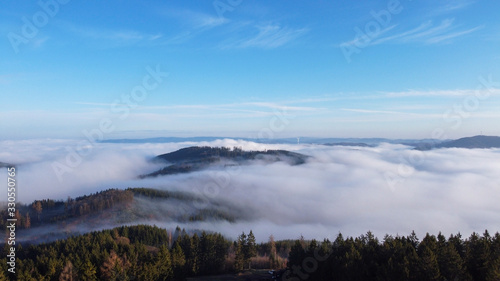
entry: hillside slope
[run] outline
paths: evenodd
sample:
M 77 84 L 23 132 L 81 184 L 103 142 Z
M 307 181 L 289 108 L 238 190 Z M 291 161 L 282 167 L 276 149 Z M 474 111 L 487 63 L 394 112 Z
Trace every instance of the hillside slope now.
M 146 221 L 181 223 L 208 221 L 221 221 L 234 222 L 251 219 L 250 215 L 240 207 L 226 201 L 208 198 L 195 194 L 187 192 L 170 191 L 147 188 L 129 188 L 125 190 L 111 189 L 75 198 L 69 198 L 64 201 L 47 199 L 35 201 L 31 204 L 18 204 L 15 216 L 17 220 L 17 232 L 16 238 L 20 241 L 50 241 L 81 233 L 127 224 L 134 224 Z M 11 218 L 6 208 L 0 211 L 0 227 L 5 229 L 8 223 L 7 219 Z M 5 232 L 0 232 L 0 241 L 4 241 Z

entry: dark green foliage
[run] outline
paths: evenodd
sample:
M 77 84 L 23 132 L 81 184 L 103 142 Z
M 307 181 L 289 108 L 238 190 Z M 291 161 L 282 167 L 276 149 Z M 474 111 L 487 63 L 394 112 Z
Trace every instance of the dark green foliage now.
M 173 276 L 175 276 L 177 281 L 178 280 L 183 280 L 186 276 L 187 275 L 185 271 L 186 260 L 184 252 L 182 249 L 181 244 L 179 243 L 182 238 L 179 238 L 176 242 L 172 248 L 172 252 L 171 256 L 172 260 Z
M 441 233 L 438 235 L 437 248 L 437 259 L 439 266 L 439 270 L 443 280 L 466 280 L 465 276 L 467 275 L 465 269 L 464 261 L 460 255 L 459 251 L 456 247 L 455 243 L 454 236 L 451 236 L 447 242 L 445 237 Z
M 288 265 L 286 265 L 290 268 L 297 265 L 301 265 L 301 264 L 305 258 L 306 257 L 305 250 L 299 240 L 297 240 L 294 245 L 291 249 L 288 260 Z
M 151 226 L 140 225 L 136 226 L 125 226 L 113 229 L 90 233 L 65 239 L 50 243 L 17 247 L 17 255 L 16 274 L 20 279 L 24 275 L 29 280 L 85 280 L 183 280 L 187 277 L 202 274 L 217 274 L 223 272 L 224 261 L 231 241 L 226 240 L 221 234 L 203 233 L 200 239 L 196 234 L 192 236 L 185 234 L 180 235 L 170 250 L 169 245 L 169 233 L 164 229 Z M 7 256 L 5 248 L 1 253 L 3 257 Z M 5 266 L 7 260 L 3 258 L 0 262 Z M 15 280 L 15 275 L 9 275 L 10 280 Z
M 203 231 L 198 244 L 198 260 L 199 274 L 213 274 L 218 273 L 223 271 L 223 267 L 225 258 L 227 254 L 231 242 L 225 240 L 221 234 L 209 234 Z
M 154 226 L 139 225 L 121 227 L 68 238 L 50 243 L 26 245 L 17 245 L 17 253 L 16 273 L 18 280 L 184 280 L 191 276 L 222 274 L 233 270 L 232 262 L 228 267 L 228 253 L 235 254 L 234 268 L 241 269 L 247 268 L 249 259 L 256 255 L 264 256 L 276 252 L 276 256 L 288 256 L 287 270 L 284 274 L 285 280 L 333 280 L 342 281 L 346 280 L 406 281 L 434 280 L 443 281 L 500 280 L 500 233 L 491 236 L 486 230 L 482 236 L 474 232 L 468 239 L 462 239 L 460 234 L 451 236 L 447 240 L 441 233 L 437 236 L 427 234 L 421 241 L 414 235 L 393 237 L 386 235 L 381 243 L 371 232 L 356 238 L 349 237 L 345 238 L 340 233 L 334 241 L 306 241 L 302 238 L 295 241 L 272 241 L 256 245 L 252 231 L 247 235 L 243 232 L 236 242 L 229 241 L 220 234 L 203 232 L 199 235 L 195 234 L 191 236 L 179 228 L 175 230 L 175 236 L 165 230 Z M 3 244 L 0 262 L 0 266 L 3 271 L 0 275 L 0 280 L 15 280 L 15 276 L 6 272 L 6 262 L 7 248 Z
M 246 236 L 244 232 L 238 237 L 238 240 L 236 244 L 235 259 L 235 267 L 236 271 L 241 271 L 243 270 L 246 263 L 245 256 L 245 252 Z
M 169 280 L 174 277 L 173 276 L 173 271 L 171 257 L 170 252 L 167 247 L 166 245 L 162 245 L 159 249 L 158 253 L 156 256 L 154 265 L 153 270 L 154 268 L 153 272 L 157 272 L 151 280 Z
M 235 271 L 241 271 L 244 269 L 251 269 L 250 259 L 256 256 L 257 252 L 257 248 L 255 240 L 255 236 L 251 230 L 247 236 L 244 232 L 239 236 L 235 246 L 236 251 L 235 252 Z
M 127 191 L 131 191 L 134 195 L 144 196 L 153 199 L 177 199 L 183 201 L 190 201 L 198 199 L 198 198 L 193 195 L 186 193 L 182 192 L 162 190 L 150 188 L 128 188 Z
M 284 274 L 284 280 L 339 280 L 385 280 L 389 281 L 420 280 L 458 281 L 467 280 L 500 280 L 500 234 L 496 234 L 493 238 L 486 232 L 481 236 L 474 233 L 469 239 L 462 240 L 460 234 L 447 239 L 439 233 L 438 237 L 427 234 L 420 243 L 414 233 L 407 237 L 399 237 L 386 236 L 381 243 L 370 233 L 363 235 L 358 238 L 345 238 L 340 233 L 332 245 L 326 240 L 320 244 L 313 240 L 307 245 L 302 240 L 297 240 L 290 253 L 287 271 Z

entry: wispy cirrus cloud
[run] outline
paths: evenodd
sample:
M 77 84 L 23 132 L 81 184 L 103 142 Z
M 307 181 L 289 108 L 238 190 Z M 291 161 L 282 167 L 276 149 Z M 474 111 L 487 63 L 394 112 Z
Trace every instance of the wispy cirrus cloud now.
M 258 31 L 255 33 L 245 38 L 236 39 L 231 42 L 226 42 L 223 46 L 223 48 L 258 48 L 271 49 L 283 46 L 289 43 L 302 36 L 308 32 L 308 28 L 294 28 L 282 26 L 278 24 L 267 24 L 265 25 L 258 25 L 254 27 Z
M 252 106 L 268 108 L 272 109 L 283 110 L 304 111 L 312 111 L 320 109 L 320 108 L 313 107 L 295 106 L 290 106 L 282 104 L 273 103 L 267 102 L 253 102 L 249 103 L 243 103 L 240 105 L 245 105 Z
M 160 9 L 158 12 L 160 16 L 168 20 L 173 20 L 179 23 L 180 30 L 178 30 L 176 34 L 170 36 L 164 40 L 163 44 L 181 44 L 191 40 L 197 36 L 207 31 L 225 24 L 230 21 L 227 19 L 218 17 L 198 11 L 186 9 L 178 9 L 174 10 L 170 9 Z
M 443 19 L 439 24 L 436 24 L 431 20 L 426 21 L 415 27 L 404 30 L 397 24 L 389 26 L 380 30 L 377 34 L 368 40 L 360 36 L 357 37 L 349 41 L 342 42 L 339 46 L 349 46 L 353 45 L 358 46 L 362 45 L 367 46 L 377 45 L 386 43 L 401 44 L 419 43 L 422 44 L 430 45 L 442 43 L 451 43 L 455 39 L 477 31 L 485 26 L 477 26 L 470 28 L 460 28 L 462 26 L 455 24 L 455 18 Z
M 403 112 L 394 111 L 378 110 L 359 109 L 349 108 L 341 108 L 341 110 L 346 111 L 361 113 L 371 113 L 390 114 L 411 114 L 413 113 Z
M 355 38 L 349 41 L 345 41 L 338 45 L 341 47 L 343 46 L 347 46 L 356 45 L 356 46 L 363 45 L 374 45 L 375 41 L 370 40 L 369 42 L 365 42 L 367 41 L 366 39 L 361 37 L 362 36 L 356 36 Z M 399 25 L 392 25 L 382 29 L 377 33 L 376 37 L 379 37 L 387 33 L 397 27 Z M 389 36 L 385 38 L 388 38 L 393 36 Z M 378 39 L 377 42 L 381 40 L 382 39 Z
M 476 2 L 477 1 L 465 0 L 456 0 L 454 1 L 449 1 L 445 4 L 437 8 L 433 9 L 432 13 L 431 11 L 431 16 L 440 15 L 456 12 L 465 8 L 468 7 Z
M 191 10 L 187 9 L 178 9 L 174 10 L 170 9 L 161 10 L 159 11 L 160 15 L 180 22 L 183 24 L 188 26 L 193 29 L 207 29 L 212 28 L 228 23 L 229 21 L 228 19 L 205 13 L 198 11 Z
M 425 97 L 423 96 L 430 97 L 434 96 L 437 97 L 452 97 L 469 96 L 473 96 L 479 94 L 482 96 L 489 95 L 495 96 L 500 95 L 500 89 L 494 88 L 490 88 L 488 89 L 474 89 L 476 90 L 468 89 L 444 90 L 414 90 L 395 92 L 388 92 L 382 93 L 383 96 L 388 98 L 407 97 Z
M 374 45 L 387 42 L 404 43 L 415 43 L 434 44 L 444 42 L 449 42 L 453 39 L 473 32 L 479 30 L 483 26 L 478 26 L 466 29 L 459 29 L 454 23 L 454 19 L 446 19 L 441 21 L 441 23 L 437 25 L 432 22 L 434 21 L 427 21 L 412 29 L 383 37 L 376 40 L 371 44 Z
M 137 111 L 173 110 L 193 110 L 210 112 L 223 111 L 254 113 L 261 115 L 266 115 L 273 114 L 273 110 L 287 111 L 292 112 L 292 111 L 301 112 L 316 112 L 320 110 L 324 110 L 326 108 L 302 106 L 289 106 L 284 103 L 262 102 L 245 102 L 241 103 L 219 104 L 183 104 L 159 106 L 141 106 L 137 108 Z M 110 107 L 114 104 L 108 103 L 80 102 L 74 103 L 76 104 L 92 106 L 94 108 Z
M 132 41 L 151 40 L 155 40 L 163 36 L 160 34 L 147 34 L 132 30 L 106 30 L 82 29 L 80 34 L 89 37 L 96 39 L 105 39 L 123 41 L 128 41 L 128 42 Z
M 59 25 L 68 31 L 78 36 L 89 39 L 98 40 L 102 40 L 111 41 L 119 44 L 128 43 L 134 43 L 144 41 L 154 41 L 159 39 L 163 37 L 163 34 L 159 33 L 147 33 L 129 29 L 115 29 L 97 28 L 86 26 L 81 26 L 66 22 L 62 25 Z
M 439 35 L 428 39 L 426 43 L 429 44 L 434 44 L 444 42 L 448 42 L 452 39 L 474 32 L 484 27 L 482 26 L 479 26 L 465 30 L 454 32 L 452 33 Z

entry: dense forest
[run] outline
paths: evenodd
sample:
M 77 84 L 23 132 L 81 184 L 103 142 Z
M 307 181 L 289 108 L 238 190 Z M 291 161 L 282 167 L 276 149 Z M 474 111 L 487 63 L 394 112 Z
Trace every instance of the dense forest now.
M 356 238 L 350 237 L 345 238 L 340 233 L 333 242 L 326 239 L 322 242 L 301 240 L 274 241 L 272 235 L 266 243 L 256 244 L 256 239 L 251 231 L 247 234 L 243 233 L 233 242 L 220 234 L 203 232 L 189 234 L 178 228 L 172 232 L 153 226 L 139 225 L 121 227 L 72 237 L 49 243 L 17 245 L 16 275 L 7 272 L 6 258 L 0 259 L 1 267 L 0 280 L 26 280 L 185 280 L 188 276 L 211 275 L 242 271 L 251 268 L 268 268 L 281 269 L 279 279 L 284 280 L 486 280 L 500 280 L 500 234 L 490 235 L 486 230 L 482 236 L 474 233 L 467 239 L 463 239 L 460 234 L 452 235 L 447 239 L 441 233 L 436 236 L 428 234 L 420 241 L 414 233 L 408 236 L 385 236 L 382 243 L 369 232 Z M 6 257 L 8 248 L 4 245 L 2 257 Z
M 82 280 L 185 280 L 187 276 L 211 275 L 242 270 L 253 266 L 251 261 L 263 247 L 256 244 L 252 231 L 247 235 L 243 232 L 235 242 L 225 239 L 221 234 L 204 232 L 189 234 L 184 230 L 177 228 L 173 233 L 154 226 L 140 225 L 136 226 L 124 226 L 105 231 L 94 232 L 49 243 L 18 245 L 16 270 L 15 274 L 7 273 L 7 262 L 6 258 L 0 259 L 2 270 L 0 274 L 0 280 Z M 9 246 L 5 244 L 2 249 L 2 255 L 7 256 Z
M 463 240 L 460 234 L 452 235 L 447 239 L 441 233 L 436 236 L 428 234 L 420 241 L 414 233 L 408 236 L 400 236 L 394 237 L 386 235 L 382 243 L 369 232 L 357 238 L 350 237 L 345 239 L 340 233 L 334 242 L 326 240 L 320 243 L 314 240 L 307 244 L 303 241 L 296 241 L 289 255 L 287 271 L 283 275 L 283 280 L 370 280 L 392 280 L 396 281 L 407 280 L 437 281 L 454 280 L 500 280 L 500 234 L 496 233 L 493 237 L 486 230 L 482 236 L 474 233 L 467 239 Z

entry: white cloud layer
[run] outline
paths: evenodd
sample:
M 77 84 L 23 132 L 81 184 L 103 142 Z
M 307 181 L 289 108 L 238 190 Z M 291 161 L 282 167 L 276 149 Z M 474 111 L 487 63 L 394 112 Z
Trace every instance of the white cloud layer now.
M 460 232 L 466 236 L 473 231 L 499 231 L 500 211 L 500 150 L 443 149 L 423 152 L 416 152 L 405 146 L 384 144 L 373 148 L 300 145 L 263 144 L 227 139 L 210 142 L 153 144 L 97 144 L 74 170 L 63 175 L 63 181 L 59 181 L 51 166 L 55 160 L 63 164 L 68 153 L 65 147 L 75 148 L 77 142 L 69 140 L 0 141 L 0 162 L 18 163 L 18 200 L 28 203 L 35 199 L 50 198 L 63 199 L 111 188 L 146 187 L 193 192 L 212 199 L 227 201 L 248 211 L 253 220 L 233 224 L 202 222 L 185 224 L 180 227 L 220 231 L 234 239 L 242 231 L 253 229 L 259 240 L 266 240 L 272 233 L 277 239 L 296 238 L 302 234 L 307 238 L 334 238 L 339 231 L 345 234 L 357 236 L 371 229 L 379 238 L 386 234 L 408 234 L 414 229 L 421 237 L 427 232 L 436 234 L 441 230 L 445 235 Z M 146 162 L 149 157 L 192 145 L 235 146 L 253 150 L 272 149 L 286 149 L 313 156 L 305 165 L 289 166 L 284 163 L 258 164 L 141 180 L 137 179 L 137 175 L 152 171 L 159 167 Z M 387 174 L 396 175 L 398 180 L 392 186 L 387 180 Z M 6 171 L 2 168 L 0 182 L 6 182 Z M 7 194 L 3 192 L 0 200 L 5 201 Z M 178 223 L 163 223 L 170 228 Z M 162 222 L 151 222 L 161 226 Z

